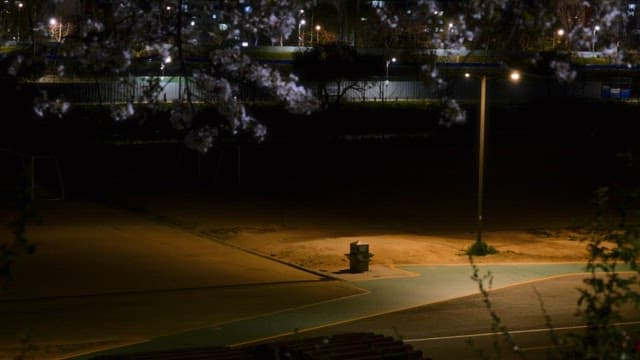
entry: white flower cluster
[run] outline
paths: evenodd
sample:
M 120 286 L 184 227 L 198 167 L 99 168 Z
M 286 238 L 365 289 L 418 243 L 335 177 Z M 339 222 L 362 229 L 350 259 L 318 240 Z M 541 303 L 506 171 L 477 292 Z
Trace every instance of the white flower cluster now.
M 206 153 L 213 145 L 215 140 L 218 136 L 218 130 L 210 126 L 206 126 L 201 128 L 189 131 L 189 132 L 185 138 L 185 142 L 188 147 L 201 153 Z
M 464 124 L 467 120 L 467 116 L 466 111 L 461 108 L 458 102 L 454 99 L 448 99 L 444 100 L 444 110 L 441 115 L 439 122 L 440 125 L 448 127 L 459 124 Z
M 125 120 L 131 117 L 135 114 L 135 110 L 133 104 L 134 103 L 129 102 L 129 103 L 122 105 L 113 105 L 111 108 L 111 116 L 114 120 L 119 121 Z
M 257 64 L 251 64 L 247 78 L 255 83 L 260 87 L 268 89 L 278 98 L 284 101 L 288 110 L 297 114 L 309 114 L 319 108 L 320 103 L 310 90 L 298 84 L 299 79 L 293 74 L 289 74 L 288 79 L 284 79 L 280 73 L 266 66 Z
M 267 92 L 284 103 L 287 109 L 293 113 L 308 114 L 319 108 L 320 102 L 292 75 L 282 73 L 269 66 L 258 64 L 242 53 L 237 40 L 253 36 L 254 43 L 266 39 L 273 44 L 280 43 L 298 29 L 301 13 L 317 1 L 273 0 L 204 2 L 196 4 L 190 2 L 120 0 L 114 3 L 114 11 L 108 23 L 88 18 L 77 32 L 80 36 L 71 48 L 60 45 L 61 53 L 77 58 L 85 71 L 96 74 L 103 78 L 120 78 L 123 86 L 133 94 L 140 85 L 134 74 L 153 65 L 157 71 L 191 81 L 197 88 L 185 87 L 182 99 L 171 105 L 170 121 L 175 128 L 182 131 L 195 131 L 189 137 L 199 150 L 214 145 L 214 141 L 195 141 L 225 130 L 237 135 L 240 131 L 250 131 L 258 138 L 265 137 L 266 129 L 245 108 L 241 94 L 247 86 Z M 569 49 L 594 50 L 620 64 L 623 54 L 616 39 L 619 29 L 627 20 L 618 0 L 599 0 L 562 2 L 552 9 L 546 9 L 535 2 L 507 0 L 492 0 L 461 2 L 455 5 L 460 11 L 449 15 L 433 0 L 418 0 L 411 11 L 393 12 L 393 6 L 375 8 L 381 22 L 394 32 L 407 28 L 419 28 L 430 37 L 430 46 L 453 54 L 470 53 L 476 50 L 491 50 L 491 46 L 501 42 L 494 37 L 529 32 L 533 29 L 557 29 L 561 20 L 571 19 L 570 26 L 564 26 L 565 34 L 562 40 Z M 158 100 L 168 82 L 161 82 L 157 73 L 148 77 L 138 98 L 127 99 L 128 103 L 113 108 L 113 118 L 120 120 L 136 115 L 132 103 L 142 103 L 155 109 L 165 105 Z M 193 101 L 210 102 L 216 106 L 226 123 L 195 124 L 196 110 Z M 200 38 L 206 38 L 216 49 L 205 64 L 191 65 L 187 59 L 201 49 Z M 550 66 L 559 81 L 571 81 L 577 76 L 567 61 L 552 61 Z M 66 112 L 68 102 L 37 100 L 35 113 L 41 116 L 53 111 Z M 422 67 L 439 91 L 450 85 L 433 63 Z M 589 25 L 575 17 L 561 16 L 558 9 L 590 8 L 591 17 Z M 450 109 L 445 116 L 455 123 L 465 120 L 456 101 L 444 99 Z M 9 74 L 17 76 L 26 62 L 22 57 L 16 57 L 9 68 Z M 498 34 L 492 24 L 511 24 L 513 29 Z M 46 34 L 51 28 L 40 22 L 34 26 L 35 31 Z M 59 65 L 56 71 L 61 76 L 72 70 Z M 528 14 L 540 19 L 524 19 L 525 6 Z M 194 125 L 204 130 L 193 130 Z
M 59 118 L 62 118 L 64 114 L 68 111 L 70 107 L 70 103 L 65 101 L 61 99 L 57 99 L 49 100 L 46 92 L 42 92 L 40 97 L 36 97 L 34 100 L 34 111 L 36 115 L 40 117 L 51 116 L 55 116 Z
M 200 100 L 214 103 L 219 113 L 227 120 L 227 124 L 218 124 L 228 129 L 232 135 L 236 135 L 240 132 L 251 132 L 255 138 L 260 139 L 265 138 L 267 131 L 266 127 L 249 114 L 240 98 L 240 83 L 267 91 L 285 103 L 288 110 L 293 113 L 308 114 L 319 108 L 319 102 L 314 96 L 311 91 L 298 84 L 298 79 L 292 75 L 285 78 L 277 71 L 265 65 L 257 64 L 241 52 L 238 48 L 233 47 L 214 51 L 211 57 L 211 68 L 194 71 L 192 78 L 195 85 L 200 92 Z M 191 124 L 192 113 L 187 116 L 181 115 L 184 110 L 184 106 L 179 104 L 173 107 L 171 118 L 172 124 L 180 130 L 188 129 Z M 199 145 L 194 148 L 201 150 L 207 149 L 207 145 L 213 145 L 215 141 L 204 141 L 203 137 L 215 134 L 212 132 L 195 130 L 190 134 L 191 143 Z
M 578 73 L 570 67 L 572 66 L 567 62 L 563 61 L 552 61 L 550 64 L 551 68 L 555 71 L 555 77 L 561 82 L 569 82 L 574 81 Z

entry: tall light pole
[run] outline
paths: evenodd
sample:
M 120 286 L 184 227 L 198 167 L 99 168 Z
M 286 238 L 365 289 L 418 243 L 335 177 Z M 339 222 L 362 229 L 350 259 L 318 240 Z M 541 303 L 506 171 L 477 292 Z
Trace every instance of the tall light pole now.
M 485 166 L 485 154 L 486 132 L 486 113 L 487 91 L 487 76 L 483 74 L 481 77 L 480 98 L 480 111 L 479 128 L 478 151 L 478 170 L 477 193 L 477 224 L 476 243 L 474 247 L 477 255 L 486 255 L 489 249 L 482 239 L 483 223 L 484 176 Z M 510 79 L 515 82 L 520 79 L 520 74 L 517 70 L 510 73 Z M 470 74 L 465 74 L 465 77 L 470 77 Z
M 601 28 L 597 25 L 595 25 L 593 29 L 592 37 L 591 50 L 594 55 L 595 55 L 595 45 L 597 38 L 597 33 L 600 29 Z
M 316 35 L 316 43 L 319 45 L 320 44 L 319 33 L 321 29 L 321 26 L 320 25 L 316 25 L 315 27 Z
M 301 33 L 301 27 L 306 24 L 306 23 L 305 19 L 301 19 L 298 25 L 298 46 L 304 46 L 304 41 L 303 37 Z
M 396 62 L 396 58 L 392 56 L 392 58 L 387 59 L 385 63 L 385 78 L 384 87 L 381 88 L 381 92 L 382 92 L 381 96 L 381 100 L 384 101 L 385 97 L 386 88 L 389 84 L 389 79 L 388 81 L 389 73 L 389 65 L 392 63 Z
M 52 17 L 49 21 L 50 28 L 52 29 L 54 37 L 57 41 L 57 42 L 61 42 L 62 36 L 62 25 L 63 27 L 62 21 L 58 21 L 57 19 L 53 18 Z M 58 33 L 56 36 L 56 29 L 57 28 Z
M 394 57 L 391 58 L 386 60 L 386 65 L 385 80 L 388 85 L 389 67 L 390 63 L 392 63 L 396 62 L 396 58 Z
M 558 42 L 561 46 L 562 42 L 562 37 L 563 37 L 565 32 L 564 31 L 563 29 L 559 29 L 553 34 L 556 35 L 557 35 L 558 41 Z M 553 48 L 557 47 L 556 46 L 556 38 L 554 35 Z
M 17 4 L 18 10 L 17 30 L 17 41 L 20 42 L 20 36 L 21 18 L 21 11 L 24 5 L 22 2 L 18 2 Z

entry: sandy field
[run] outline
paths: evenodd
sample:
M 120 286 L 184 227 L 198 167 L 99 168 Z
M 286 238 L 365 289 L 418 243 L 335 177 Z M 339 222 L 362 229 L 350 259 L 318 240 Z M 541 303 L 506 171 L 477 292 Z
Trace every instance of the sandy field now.
M 227 241 L 239 246 L 257 251 L 272 257 L 308 268 L 326 272 L 338 272 L 349 267 L 349 258 L 350 244 L 356 242 L 367 244 L 372 255 L 370 265 L 380 265 L 392 268 L 397 265 L 420 264 L 461 264 L 470 262 L 465 250 L 476 240 L 476 234 L 467 234 L 451 235 L 444 237 L 407 234 L 390 234 L 386 235 L 334 237 L 306 232 L 302 230 L 261 231 L 248 229 L 239 231 L 232 236 L 225 236 Z M 511 231 L 496 231 L 483 233 L 483 240 L 496 249 L 499 253 L 475 258 L 476 262 L 517 263 L 522 262 L 578 262 L 587 260 L 586 242 L 580 240 L 584 236 L 575 231 L 563 229 L 543 232 Z

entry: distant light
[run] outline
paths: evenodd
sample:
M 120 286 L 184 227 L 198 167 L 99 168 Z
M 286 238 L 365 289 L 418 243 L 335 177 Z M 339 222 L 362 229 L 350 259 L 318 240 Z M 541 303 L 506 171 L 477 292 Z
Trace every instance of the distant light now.
M 361 16 L 360 21 L 367 21 L 367 18 L 366 17 L 362 17 Z
M 249 45 L 247 41 L 243 41 L 241 44 L 242 47 L 248 47 Z
M 600 31 L 600 26 L 596 25 L 595 27 L 595 31 Z
M 321 26 L 320 25 L 316 25 L 315 28 L 316 31 L 320 31 L 321 30 Z
M 171 56 L 167 56 L 164 60 L 164 63 L 168 64 L 172 62 L 172 60 Z
M 248 6 L 245 6 L 243 10 L 245 14 L 248 14 L 252 13 L 252 7 L 250 5 L 246 5 Z
M 219 29 L 222 31 L 226 31 L 228 29 L 228 25 L 223 23 L 219 24 Z
M 471 74 L 467 72 L 464 74 L 465 79 L 466 78 L 470 78 L 471 76 Z
M 51 18 L 49 21 L 50 26 L 51 25 L 55 25 L 57 24 L 57 20 L 55 18 Z
M 300 25 L 305 25 L 306 24 L 306 20 L 305 19 L 301 19 L 303 20 L 300 20 Z
M 563 36 L 565 32 L 564 31 L 563 29 L 559 29 L 558 31 L 557 29 L 557 35 L 559 36 Z
M 391 60 L 391 62 L 396 62 L 396 58 L 394 57 L 392 57 Z
M 190 23 L 191 26 L 195 26 L 195 22 L 193 19 Z
M 166 10 L 169 11 L 173 10 L 172 9 L 171 6 L 166 6 Z
M 21 8 L 25 5 L 21 2 L 19 2 L 18 5 L 19 8 Z
M 212 14 L 211 18 L 214 20 L 217 19 L 217 15 L 216 14 Z
M 510 79 L 513 81 L 517 81 L 520 80 L 521 76 L 521 74 L 517 71 L 512 71 L 510 75 Z

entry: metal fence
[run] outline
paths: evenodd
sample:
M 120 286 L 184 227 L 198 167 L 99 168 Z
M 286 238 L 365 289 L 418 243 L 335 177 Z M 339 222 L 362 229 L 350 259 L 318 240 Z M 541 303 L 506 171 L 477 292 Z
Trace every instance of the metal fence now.
M 479 80 L 454 80 L 444 91 L 422 81 L 402 80 L 374 80 L 342 83 L 339 88 L 335 83 L 327 87 L 330 98 L 336 98 L 340 89 L 350 88 L 343 96 L 344 101 L 386 101 L 431 99 L 445 96 L 463 100 L 478 99 L 480 89 Z M 91 103 L 110 104 L 132 102 L 140 102 L 148 84 L 142 77 L 132 86 L 115 81 L 87 82 L 42 82 L 32 84 L 38 92 L 47 92 L 48 99 L 61 98 L 74 103 Z M 544 97 L 566 97 L 604 98 L 611 85 L 598 81 L 577 81 L 569 83 L 560 83 L 548 80 L 524 79 L 516 84 L 505 81 L 489 81 L 488 90 L 492 98 L 513 101 Z M 208 100 L 205 93 L 187 79 L 175 77 L 160 77 L 162 89 L 157 96 L 157 100 L 167 102 L 178 100 L 184 96 L 187 85 L 196 100 Z M 240 98 L 246 101 L 272 100 L 271 94 L 253 87 L 246 86 L 241 90 Z M 624 90 L 624 99 L 635 97 L 630 83 L 618 85 L 619 91 Z M 317 84 L 306 83 L 307 88 L 317 91 Z

